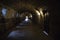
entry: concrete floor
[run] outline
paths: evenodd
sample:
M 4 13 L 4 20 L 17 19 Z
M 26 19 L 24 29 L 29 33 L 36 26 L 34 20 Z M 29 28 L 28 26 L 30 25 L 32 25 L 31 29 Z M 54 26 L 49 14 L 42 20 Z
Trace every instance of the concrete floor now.
M 51 37 L 47 38 L 49 37 L 47 36 L 42 32 L 40 28 L 37 27 L 39 26 L 33 26 L 33 24 L 31 23 L 28 24 L 28 22 L 24 21 L 23 22 L 16 26 L 16 30 L 12 30 L 9 34 L 8 36 L 8 40 L 51 40 L 49 38 Z

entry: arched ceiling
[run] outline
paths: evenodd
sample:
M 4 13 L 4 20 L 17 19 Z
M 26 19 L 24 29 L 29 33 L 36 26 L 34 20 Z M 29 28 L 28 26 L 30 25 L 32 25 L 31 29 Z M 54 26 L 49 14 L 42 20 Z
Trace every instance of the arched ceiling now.
M 20 10 L 18 9 L 21 8 L 23 6 L 27 6 L 27 4 L 30 8 L 32 5 L 36 8 L 36 7 L 47 6 L 48 4 L 48 2 L 44 0 L 45 1 L 39 0 L 8 0 L 10 1 L 6 0 L 1 0 L 0 3 L 10 7 L 14 9 Z M 25 5 L 22 5 L 23 4 Z

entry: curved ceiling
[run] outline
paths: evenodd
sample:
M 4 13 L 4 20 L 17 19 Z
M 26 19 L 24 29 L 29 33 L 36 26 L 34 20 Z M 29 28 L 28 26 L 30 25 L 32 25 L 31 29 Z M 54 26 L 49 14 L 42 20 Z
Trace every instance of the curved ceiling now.
M 44 0 L 45 1 L 39 0 L 8 0 L 10 1 L 6 0 L 2 0 L 0 1 L 1 5 L 2 3 L 7 6 L 11 7 L 15 9 L 18 9 L 18 11 L 20 7 L 21 8 L 23 6 L 27 6 L 28 4 L 29 7 L 34 6 L 35 8 L 43 6 L 47 6 L 48 4 L 48 2 Z M 25 5 L 22 5 L 23 4 Z

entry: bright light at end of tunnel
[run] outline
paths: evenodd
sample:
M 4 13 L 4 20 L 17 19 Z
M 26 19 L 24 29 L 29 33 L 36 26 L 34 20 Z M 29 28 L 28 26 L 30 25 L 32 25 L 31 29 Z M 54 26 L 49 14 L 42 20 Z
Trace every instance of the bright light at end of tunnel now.
M 27 15 L 25 21 L 28 21 L 28 17 Z

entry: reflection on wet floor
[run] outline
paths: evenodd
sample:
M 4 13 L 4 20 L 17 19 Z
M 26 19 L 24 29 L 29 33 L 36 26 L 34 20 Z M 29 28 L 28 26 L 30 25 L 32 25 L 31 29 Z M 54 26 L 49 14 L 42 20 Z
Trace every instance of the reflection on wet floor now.
M 22 32 L 18 30 L 14 31 L 12 31 L 8 36 L 8 38 L 13 39 L 22 39 L 20 38 L 24 37 L 24 32 Z
M 29 28 L 33 25 L 30 24 L 32 24 L 30 20 L 28 19 L 27 21 L 25 20 L 20 23 L 16 26 L 16 30 L 12 30 L 12 31 L 8 36 L 9 40 L 32 40 L 33 38 L 33 33 L 32 29 Z M 30 27 L 30 25 L 31 25 L 31 26 Z

